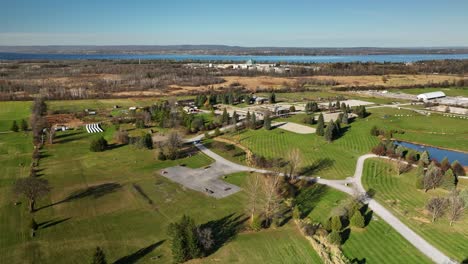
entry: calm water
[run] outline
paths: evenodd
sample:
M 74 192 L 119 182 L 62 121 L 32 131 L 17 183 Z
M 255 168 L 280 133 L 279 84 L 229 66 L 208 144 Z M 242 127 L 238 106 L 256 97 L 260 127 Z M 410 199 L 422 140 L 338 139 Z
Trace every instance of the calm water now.
M 396 146 L 397 145 L 401 145 L 407 148 L 415 150 L 419 152 L 423 152 L 423 151 L 427 150 L 432 160 L 432 158 L 434 158 L 440 162 L 443 158 L 447 157 L 450 162 L 457 160 L 459 161 L 461 165 L 466 166 L 468 166 L 468 154 L 466 153 L 461 152 L 442 149 L 431 147 L 414 144 L 406 142 L 401 142 L 395 141 Z
M 468 59 L 468 54 L 416 54 L 394 55 L 372 55 L 340 56 L 246 56 L 224 55 L 201 55 L 179 54 L 143 54 L 139 55 L 135 54 L 41 54 L 19 53 L 0 53 L 0 60 L 32 60 L 36 59 L 49 60 L 136 60 L 165 60 L 186 61 L 190 60 L 195 61 L 209 61 L 213 62 L 220 61 L 236 61 L 243 62 L 251 59 L 260 62 L 267 62 L 274 63 L 278 62 L 301 63 L 319 63 L 327 62 L 331 63 L 338 62 L 410 62 L 426 60 L 464 59 Z

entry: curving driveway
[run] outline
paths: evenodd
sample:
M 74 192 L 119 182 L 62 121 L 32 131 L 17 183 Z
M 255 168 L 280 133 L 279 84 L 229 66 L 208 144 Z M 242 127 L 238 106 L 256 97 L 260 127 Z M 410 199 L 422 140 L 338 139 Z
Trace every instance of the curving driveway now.
M 367 198 L 365 201 L 371 209 L 408 241 L 426 256 L 436 263 L 441 264 L 453 264 L 458 262 L 451 259 L 439 250 L 433 246 L 423 238 L 413 231 L 382 205 L 372 198 Z M 350 177 L 344 180 L 331 180 L 301 176 L 299 178 L 309 179 L 315 182 L 326 185 L 335 189 L 342 191 L 351 195 L 362 195 L 366 193 L 361 181 L 363 173 L 364 163 L 367 158 L 383 158 L 388 159 L 388 157 L 382 157 L 372 154 L 367 154 L 359 157 L 356 165 L 356 169 L 353 177 Z M 234 163 L 225 159 L 208 149 L 198 142 L 196 146 L 204 153 L 212 158 L 217 162 L 227 167 L 232 167 L 241 171 L 253 171 L 261 173 L 267 173 L 270 171 L 247 167 Z

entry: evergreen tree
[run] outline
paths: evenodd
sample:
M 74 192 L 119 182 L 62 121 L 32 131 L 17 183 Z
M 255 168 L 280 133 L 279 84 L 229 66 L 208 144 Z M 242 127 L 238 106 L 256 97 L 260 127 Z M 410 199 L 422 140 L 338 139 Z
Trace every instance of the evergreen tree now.
M 333 216 L 331 219 L 331 230 L 335 232 L 340 232 L 342 228 L 342 224 L 341 221 L 340 216 Z
M 98 138 L 93 140 L 91 143 L 90 150 L 94 152 L 100 152 L 104 151 L 107 147 L 108 143 L 102 136 Z
M 447 157 L 443 157 L 445 158 L 441 161 L 440 166 L 441 169 L 444 174 L 447 170 L 451 168 L 451 166 Z
M 219 127 L 216 127 L 214 134 L 215 138 L 216 136 L 220 136 L 221 135 L 221 131 L 220 131 Z
M 272 92 L 269 97 L 269 102 L 272 104 L 276 103 L 276 96 L 274 92 Z
M 222 118 L 222 122 L 223 124 L 227 124 L 229 121 L 229 114 L 227 112 L 226 108 L 223 109 Z
M 340 233 L 336 231 L 332 231 L 327 237 L 328 241 L 332 244 L 336 245 L 340 245 L 341 243 L 341 237 Z
M 346 112 L 347 111 L 343 112 L 343 115 L 341 121 L 343 124 L 348 125 L 349 123 L 348 113 Z
M 465 176 L 466 174 L 464 170 L 463 166 L 461 166 L 461 165 L 457 160 L 453 162 L 451 166 L 453 171 L 456 176 Z
M 185 230 L 184 234 L 186 241 L 187 248 L 187 252 L 190 258 L 192 259 L 201 257 L 201 253 L 202 253 L 200 249 L 198 237 L 196 231 L 197 228 L 193 219 L 189 217 L 184 215 L 182 219 L 181 224 Z
M 334 124 L 335 125 L 334 128 L 335 128 L 334 131 L 334 138 L 337 138 L 341 133 L 341 119 L 337 119 Z
M 267 130 L 271 130 L 271 119 L 269 115 L 266 115 L 264 118 L 264 128 Z
M 317 124 L 316 134 L 319 136 L 324 136 L 324 118 L 322 113 L 320 113 Z
M 22 119 L 21 122 L 21 130 L 23 131 L 27 131 L 28 129 L 28 124 L 26 120 L 24 119 Z
M 428 151 L 423 151 L 420 157 L 420 159 L 424 164 L 425 165 L 429 165 L 430 161 L 430 157 Z
M 343 113 L 347 113 L 347 108 L 345 103 L 343 103 L 345 102 L 341 103 L 340 109 Z
M 233 113 L 232 119 L 232 123 L 234 124 L 237 124 L 238 120 L 239 122 L 239 117 L 237 113 L 236 112 L 235 110 Z
M 334 138 L 334 134 L 335 128 L 333 120 L 330 120 L 330 121 L 327 126 L 325 132 L 325 140 L 329 142 L 332 142 Z
M 455 189 L 456 185 L 456 178 L 454 174 L 453 173 L 452 169 L 449 168 L 444 174 L 443 177 L 441 187 L 448 190 L 452 190 Z
M 14 120 L 11 126 L 10 130 L 14 132 L 18 132 L 19 130 L 19 128 L 16 120 Z
M 254 129 L 258 126 L 257 125 L 256 115 L 254 111 L 252 114 L 252 119 L 251 124 L 252 122 L 252 126 Z
M 351 225 L 356 227 L 363 228 L 365 226 L 365 222 L 364 218 L 359 210 L 357 210 L 353 215 L 350 220 Z
M 105 264 L 107 263 L 105 255 L 103 251 L 100 247 L 97 247 L 93 256 L 92 264 Z
M 247 128 L 251 128 L 251 115 L 249 110 L 246 115 L 245 122 L 246 122 L 246 126 Z

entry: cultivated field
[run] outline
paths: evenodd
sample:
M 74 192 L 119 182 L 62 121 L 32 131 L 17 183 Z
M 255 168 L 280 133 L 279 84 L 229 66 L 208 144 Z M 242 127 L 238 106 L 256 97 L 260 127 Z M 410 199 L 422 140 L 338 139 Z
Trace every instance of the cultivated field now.
M 380 202 L 411 228 L 432 244 L 449 256 L 461 261 L 468 259 L 468 254 L 466 248 L 468 241 L 468 219 L 465 212 L 465 217 L 451 227 L 446 217 L 444 217 L 431 224 L 431 218 L 424 209 L 426 201 L 431 197 L 447 195 L 447 191 L 441 189 L 431 190 L 426 193 L 422 190 L 416 190 L 415 185 L 416 174 L 414 170 L 399 176 L 394 172 L 395 167 L 391 162 L 373 159 L 365 161 L 365 168 L 363 178 L 363 183 L 366 189 L 372 189 L 376 191 L 375 198 Z M 458 188 L 468 188 L 468 180 L 461 179 Z

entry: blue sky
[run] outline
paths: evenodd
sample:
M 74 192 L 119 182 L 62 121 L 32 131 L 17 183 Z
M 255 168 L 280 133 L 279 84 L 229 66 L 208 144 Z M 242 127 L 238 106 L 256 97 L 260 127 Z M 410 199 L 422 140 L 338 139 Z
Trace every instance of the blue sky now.
M 383 46 L 387 47 L 404 46 L 468 46 L 468 0 L 388 0 L 331 0 L 325 1 L 307 0 L 271 1 L 259 0 L 165 0 L 135 0 L 131 1 L 115 0 L 82 0 L 78 1 L 58 0 L 0 0 L 0 45 L 132 45 L 205 44 L 219 44 L 249 46 L 345 47 L 356 46 Z

